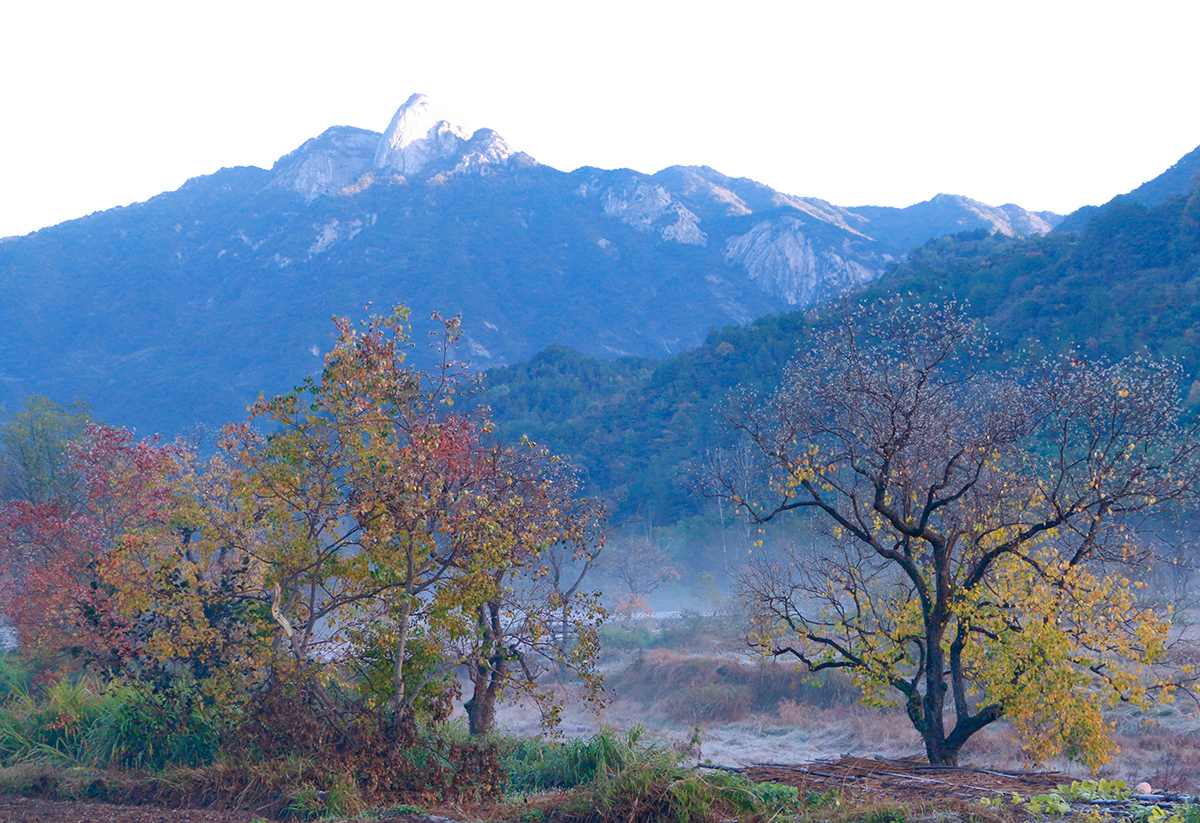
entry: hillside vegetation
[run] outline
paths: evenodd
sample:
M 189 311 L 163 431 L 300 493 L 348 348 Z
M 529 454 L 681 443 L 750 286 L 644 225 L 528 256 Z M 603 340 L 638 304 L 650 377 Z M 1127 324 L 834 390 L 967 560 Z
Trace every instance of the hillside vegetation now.
M 1152 208 L 1120 197 L 1096 212 L 1083 231 L 1016 239 L 980 230 L 939 238 L 919 248 L 855 298 L 864 302 L 899 294 L 904 301 L 963 300 L 970 315 L 983 321 L 993 336 L 993 362 L 1003 365 L 1018 356 L 1055 353 L 1074 348 L 1087 355 L 1117 359 L 1141 353 L 1178 359 L 1193 379 L 1200 368 L 1200 187 Z M 512 436 L 526 435 L 574 458 L 586 471 L 591 491 L 609 497 L 619 518 L 643 517 L 663 526 L 698 516 L 706 504 L 678 482 L 688 463 L 706 449 L 729 445 L 717 410 L 733 389 L 770 390 L 822 320 L 816 311 L 771 315 L 746 326 L 711 331 L 700 347 L 664 360 L 631 359 L 603 362 L 560 347 L 544 350 L 529 361 L 488 371 L 482 401 L 490 405 L 503 430 Z M 1187 404 L 1200 404 L 1200 383 L 1192 381 Z

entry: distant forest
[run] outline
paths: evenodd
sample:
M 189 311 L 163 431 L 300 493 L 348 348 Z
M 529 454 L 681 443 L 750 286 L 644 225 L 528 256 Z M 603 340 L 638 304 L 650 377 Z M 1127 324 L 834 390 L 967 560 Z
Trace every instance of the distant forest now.
M 852 300 L 871 301 L 897 296 L 904 301 L 964 300 L 971 315 L 983 321 L 992 336 L 994 364 L 1066 351 L 1115 360 L 1138 354 L 1177 359 L 1189 376 L 1187 406 L 1200 407 L 1200 402 L 1200 232 L 1200 186 L 1153 208 L 1120 197 L 1094 212 L 1082 231 L 1014 239 L 980 230 L 943 237 L 918 248 Z M 732 445 L 719 409 L 734 390 L 769 392 L 778 385 L 787 365 L 823 322 L 821 309 L 767 316 L 749 325 L 712 330 L 701 347 L 661 361 L 639 358 L 602 361 L 562 347 L 550 347 L 524 363 L 488 370 L 480 402 L 489 405 L 507 437 L 527 436 L 573 458 L 585 474 L 588 490 L 609 499 L 615 521 L 674 531 L 681 546 L 690 534 L 718 527 L 718 512 L 680 482 L 690 463 L 708 449 Z

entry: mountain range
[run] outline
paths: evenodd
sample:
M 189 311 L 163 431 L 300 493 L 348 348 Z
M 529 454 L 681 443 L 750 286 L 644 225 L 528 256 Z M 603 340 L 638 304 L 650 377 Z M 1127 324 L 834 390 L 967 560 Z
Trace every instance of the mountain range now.
M 215 425 L 239 418 L 258 392 L 278 393 L 319 368 L 332 333 L 331 314 L 361 316 L 368 303 L 380 309 L 405 301 L 417 318 L 462 312 L 466 355 L 480 368 L 519 361 L 554 343 L 599 357 L 665 357 L 700 344 L 710 329 L 820 302 L 872 281 L 915 246 L 931 238 L 975 228 L 1008 236 L 1046 234 L 1062 217 L 945 194 L 908 208 L 837 206 L 820 199 L 789 195 L 752 180 L 728 177 L 708 167 L 674 166 L 654 174 L 584 167 L 567 173 L 539 163 L 490 129 L 468 130 L 420 94 L 402 104 L 383 133 L 343 126 L 332 127 L 266 168 L 235 167 L 190 180 L 176 191 L 0 242 L 0 406 L 11 409 L 32 392 L 66 402 L 83 397 L 105 420 L 170 435 L 196 423 Z

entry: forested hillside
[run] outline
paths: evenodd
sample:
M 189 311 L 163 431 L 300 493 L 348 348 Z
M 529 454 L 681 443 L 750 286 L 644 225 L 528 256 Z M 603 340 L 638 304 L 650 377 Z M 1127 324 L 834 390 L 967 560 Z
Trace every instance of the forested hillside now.
M 1083 231 L 1017 239 L 981 230 L 943 237 L 916 250 L 855 299 L 876 300 L 895 295 L 905 301 L 960 299 L 992 332 L 994 362 L 1004 364 L 1015 358 L 1077 349 L 1088 356 L 1116 359 L 1141 353 L 1178 359 L 1189 375 L 1189 405 L 1200 404 L 1200 299 L 1200 189 L 1153 207 L 1119 197 L 1095 213 Z M 635 359 L 601 362 L 564 349 L 548 349 L 525 363 L 489 371 L 483 396 L 507 433 L 529 436 L 574 457 L 585 470 L 592 490 L 611 498 L 620 517 L 644 516 L 659 524 L 670 524 L 704 510 L 704 502 L 683 488 L 678 477 L 703 450 L 728 444 L 716 409 L 735 387 L 770 391 L 820 318 L 819 313 L 793 312 L 764 318 L 750 325 L 711 332 L 700 348 L 662 361 Z
M 729 440 L 714 410 L 734 386 L 768 390 L 779 381 L 783 368 L 804 339 L 809 322 L 801 311 L 765 317 L 746 327 L 732 326 L 710 333 L 700 347 L 660 362 L 636 357 L 605 362 L 562 347 L 548 348 L 527 362 L 488 371 L 481 400 L 492 408 L 504 431 L 515 438 L 524 435 L 571 455 L 586 474 L 591 490 L 605 495 L 614 504 L 618 520 L 636 516 L 667 524 L 696 512 L 701 502 L 684 493 L 677 474 L 693 457 Z
M 969 302 L 972 313 L 984 320 L 996 337 L 998 357 L 1007 358 L 1019 351 L 1057 351 L 1074 346 L 1086 354 L 1118 358 L 1141 352 L 1179 359 L 1191 375 L 1200 368 L 1200 188 L 1185 197 L 1174 197 L 1155 209 L 1119 197 L 1095 215 L 1079 234 L 1055 234 L 1018 241 L 976 232 L 935 241 L 918 250 L 863 294 L 868 299 L 892 292 L 902 292 L 916 299 L 938 299 L 949 295 Z

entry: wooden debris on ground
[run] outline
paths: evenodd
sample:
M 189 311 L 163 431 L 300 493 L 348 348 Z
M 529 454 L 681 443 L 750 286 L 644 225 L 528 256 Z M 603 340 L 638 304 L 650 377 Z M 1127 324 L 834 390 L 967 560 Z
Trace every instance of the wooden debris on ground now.
M 895 759 L 844 756 L 838 760 L 820 760 L 802 764 L 758 763 L 738 770 L 755 782 L 774 782 L 798 787 L 803 792 L 823 792 L 835 790 L 848 799 L 860 799 L 870 796 L 918 803 L 939 796 L 970 801 L 1017 795 L 1026 798 L 1053 793 L 1080 778 L 1056 771 L 1010 771 L 965 767 L 933 766 L 917 758 Z M 1135 803 L 1165 807 L 1200 802 L 1200 798 L 1185 795 L 1159 794 L 1155 795 L 1134 795 L 1128 800 L 1074 801 L 1073 805 L 1124 806 Z
M 818 792 L 836 789 L 844 795 L 883 794 L 900 799 L 919 801 L 938 794 L 968 799 L 980 799 L 1015 793 L 1027 796 L 1052 792 L 1059 784 L 1070 783 L 1072 778 L 1059 772 L 1020 771 L 1016 772 L 959 767 L 934 766 L 916 759 L 892 759 L 845 756 L 836 761 L 821 760 L 799 765 L 765 763 L 755 764 L 742 770 L 747 777 L 758 782 L 768 781 L 797 786 L 804 790 Z

